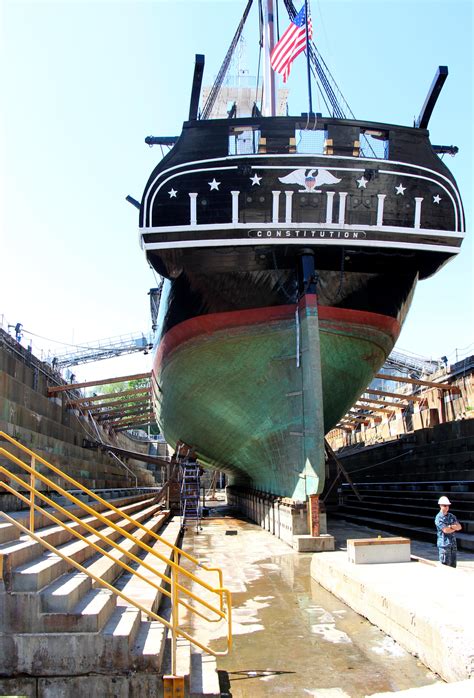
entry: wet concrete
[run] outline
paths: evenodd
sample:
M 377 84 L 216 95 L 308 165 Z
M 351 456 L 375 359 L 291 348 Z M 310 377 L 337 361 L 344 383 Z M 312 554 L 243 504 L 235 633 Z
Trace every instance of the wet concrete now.
M 183 547 L 202 562 L 222 567 L 224 575 L 224 584 L 231 589 L 233 596 L 233 627 L 234 645 L 230 655 L 218 659 L 222 696 L 236 698 L 259 698 L 265 696 L 277 696 L 329 698 L 361 698 L 377 693 L 431 685 L 442 681 L 395 642 L 315 582 L 310 575 L 311 554 L 296 553 L 284 543 L 255 525 L 235 518 L 229 510 L 218 506 L 203 523 L 201 532 L 186 531 Z M 217 650 L 223 647 L 223 627 L 205 628 L 188 619 L 193 633 Z M 369 529 L 354 527 L 339 522 L 332 529 L 341 548 L 349 537 L 367 537 Z M 429 553 L 434 556 L 437 548 L 422 542 L 414 554 Z M 467 561 L 471 572 L 474 559 Z

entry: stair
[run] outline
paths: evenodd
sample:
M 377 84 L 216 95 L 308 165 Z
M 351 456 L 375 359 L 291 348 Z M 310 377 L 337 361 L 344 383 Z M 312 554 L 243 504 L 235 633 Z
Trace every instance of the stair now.
M 348 484 L 341 477 L 326 502 L 328 514 L 334 518 L 342 518 L 350 522 L 436 544 L 436 534 L 434 519 L 439 509 L 437 502 L 441 495 L 448 495 L 453 504 L 451 508 L 464 528 L 456 537 L 460 549 L 474 551 L 474 419 L 466 419 L 437 425 L 430 429 L 421 429 L 401 436 L 397 439 L 366 447 L 362 444 L 337 451 L 336 456 L 354 482 L 362 501 L 358 501 Z
M 359 502 L 348 485 L 342 484 L 339 489 L 340 500 L 337 508 L 330 508 L 331 517 L 340 518 L 353 523 L 416 539 L 436 542 L 436 533 L 434 519 L 439 509 L 437 502 L 440 495 L 448 493 L 453 502 L 452 510 L 463 526 L 463 530 L 456 534 L 458 549 L 474 551 L 474 483 L 436 481 L 424 482 L 409 482 L 355 483 L 363 501 Z
M 162 674 L 169 672 L 166 649 L 170 642 L 166 626 L 148 617 L 147 610 L 164 615 L 161 607 L 168 602 L 163 581 L 153 575 L 151 568 L 169 576 L 169 563 L 139 548 L 138 540 L 144 541 L 169 559 L 172 549 L 151 536 L 155 532 L 172 544 L 177 544 L 181 530 L 180 519 L 174 519 L 148 496 L 136 495 L 112 500 L 121 512 L 104 511 L 108 523 L 100 522 L 91 515 L 78 514 L 77 507 L 63 507 L 80 518 L 78 522 L 69 521 L 66 529 L 50 523 L 42 512 L 36 514 L 38 529 L 34 533 L 86 567 L 89 572 L 141 604 L 141 611 L 25 534 L 18 536 L 18 529 L 11 524 L 0 524 L 0 562 L 3 566 L 3 577 L 0 581 L 0 695 L 38 696 L 51 698 L 67 694 L 87 698 L 91 695 L 130 696 L 163 695 Z M 180 665 L 186 678 L 186 696 L 219 696 L 215 660 L 200 655 L 192 657 L 189 643 L 180 641 Z M 100 535 L 104 535 L 140 558 L 134 562 L 102 540 Z M 156 589 L 122 568 L 121 560 L 147 579 L 153 578 Z M 14 516 L 28 526 L 28 512 L 16 512 Z M 95 551 L 91 541 L 109 554 L 105 557 Z M 112 522 L 131 535 L 132 539 L 111 527 Z M 196 666 L 196 676 L 191 680 L 191 668 Z M 74 531 L 81 533 L 85 540 L 75 537 Z M 131 521 L 121 515 L 129 514 Z M 137 526 L 139 521 L 146 530 Z

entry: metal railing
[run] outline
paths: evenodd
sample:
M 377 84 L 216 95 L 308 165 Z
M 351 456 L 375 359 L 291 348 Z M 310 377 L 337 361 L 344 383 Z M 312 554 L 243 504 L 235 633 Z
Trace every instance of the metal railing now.
M 42 545 L 91 578 L 154 620 L 159 621 L 171 631 L 172 641 L 172 674 L 176 675 L 176 656 L 177 638 L 182 637 L 205 652 L 215 656 L 224 656 L 231 650 L 232 640 L 231 592 L 223 586 L 222 569 L 205 566 L 191 555 L 168 541 L 86 487 L 4 432 L 0 430 L 0 440 L 5 440 L 31 458 L 29 465 L 5 448 L 0 447 L 0 455 L 21 468 L 20 472 L 26 479 L 8 469 L 0 463 L 0 473 L 19 487 L 24 493 L 2 480 L 0 486 L 29 506 L 29 528 L 7 513 L 0 511 L 0 516 Z M 66 555 L 35 533 L 35 511 L 39 511 L 56 525 L 60 526 L 104 556 L 112 560 L 125 570 L 168 597 L 171 601 L 171 622 L 142 605 L 90 571 L 72 558 Z M 58 493 L 81 511 L 92 516 L 162 562 L 171 569 L 171 576 L 161 572 L 55 501 L 42 490 L 37 489 L 38 480 L 50 491 Z M 170 548 L 170 557 L 164 555 L 69 492 L 38 470 L 38 464 L 45 466 L 60 478 L 96 501 L 110 512 L 114 512 L 160 543 Z M 180 605 L 207 622 L 225 622 L 227 626 L 225 651 L 217 651 L 203 644 L 181 627 L 179 615 Z M 136 563 L 170 587 L 163 586 L 112 554 L 93 541 L 88 539 L 71 525 L 71 520 L 131 561 Z M 205 572 L 217 573 L 219 582 L 216 588 L 181 565 L 180 556 Z M 182 585 L 183 578 L 190 584 L 194 584 L 209 596 L 218 597 L 214 604 Z M 190 600 L 211 612 L 210 617 L 187 601 Z M 65 522 L 46 509 L 45 505 L 51 507 L 65 518 Z

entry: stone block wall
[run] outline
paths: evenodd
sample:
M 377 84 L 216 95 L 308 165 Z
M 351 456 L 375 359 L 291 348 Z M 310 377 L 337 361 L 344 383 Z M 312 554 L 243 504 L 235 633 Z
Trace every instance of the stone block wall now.
M 135 486 L 135 475 L 139 487 L 156 487 L 156 479 L 143 463 L 129 459 L 125 462 L 129 470 L 109 454 L 87 447 L 87 443 L 96 440 L 137 452 L 146 452 L 146 445 L 129 439 L 124 433 L 110 434 L 98 426 L 99 434 L 91 419 L 77 411 L 67 407 L 65 398 L 61 396 L 50 398 L 47 393 L 48 386 L 60 382 L 62 378 L 52 371 L 50 366 L 41 362 L 4 332 L 0 330 L 0 430 L 5 432 L 90 489 L 107 488 L 119 488 Z M 66 489 L 72 489 L 72 485 L 59 476 L 51 473 L 44 465 L 39 469 L 52 480 Z M 0 464 L 13 473 L 22 469 L 5 458 L 0 458 Z M 17 450 L 8 448 L 25 462 L 29 463 L 29 457 Z M 38 483 L 40 489 L 49 489 L 45 483 Z M 0 494 L 5 504 L 4 490 L 0 487 Z M 0 473 L 0 480 L 9 481 L 6 476 Z M 8 495 L 11 506 L 14 495 Z

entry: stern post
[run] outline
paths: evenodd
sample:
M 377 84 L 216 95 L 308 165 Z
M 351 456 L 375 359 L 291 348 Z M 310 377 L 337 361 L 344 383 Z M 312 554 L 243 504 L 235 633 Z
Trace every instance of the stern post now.
M 301 374 L 303 396 L 302 419 L 303 441 L 304 442 L 302 472 L 304 479 L 304 496 L 307 503 L 309 532 L 311 537 L 319 537 L 321 533 L 319 503 L 319 495 L 324 487 L 325 467 L 323 397 L 317 291 L 318 276 L 315 265 L 314 251 L 308 249 L 302 249 L 298 261 L 299 304 L 298 308 L 301 332 Z

